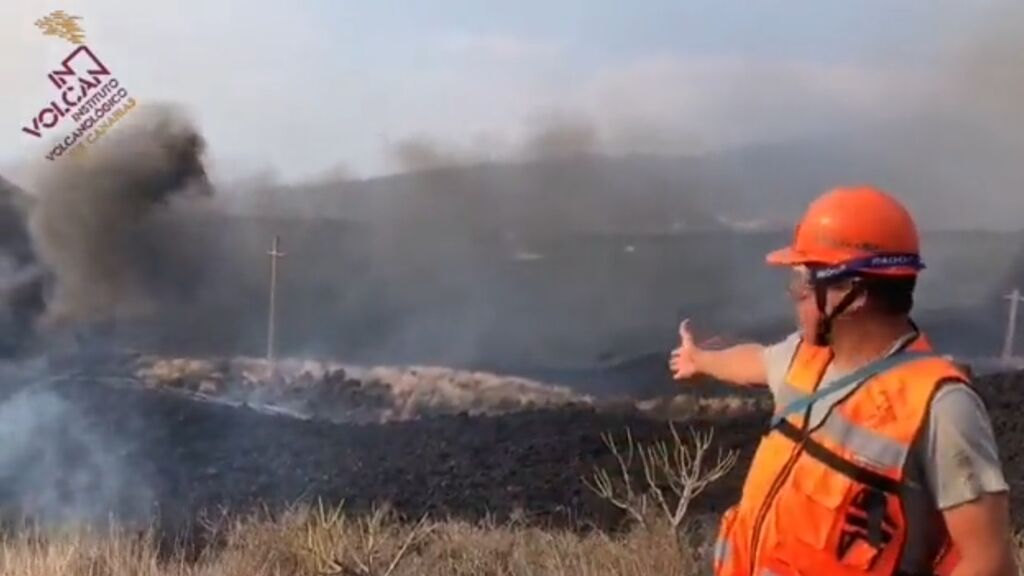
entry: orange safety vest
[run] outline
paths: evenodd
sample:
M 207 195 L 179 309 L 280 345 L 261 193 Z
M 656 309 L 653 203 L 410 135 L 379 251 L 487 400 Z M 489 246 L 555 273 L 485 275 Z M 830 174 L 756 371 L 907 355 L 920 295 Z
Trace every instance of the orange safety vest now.
M 968 380 L 952 362 L 933 355 L 899 364 L 852 387 L 823 420 L 808 431 L 804 429 L 809 409 L 787 415 L 761 440 L 746 479 L 740 501 L 723 515 L 715 548 L 715 576 L 895 575 L 898 569 L 907 536 L 907 524 L 901 500 L 905 463 L 916 435 L 926 420 L 931 400 L 943 382 Z M 776 411 L 795 398 L 815 392 L 831 360 L 831 350 L 801 342 L 796 352 L 783 389 L 777 392 Z M 932 568 L 934 574 L 949 574 L 958 560 L 946 534 Z M 924 336 L 918 336 L 907 350 L 930 353 L 931 348 Z

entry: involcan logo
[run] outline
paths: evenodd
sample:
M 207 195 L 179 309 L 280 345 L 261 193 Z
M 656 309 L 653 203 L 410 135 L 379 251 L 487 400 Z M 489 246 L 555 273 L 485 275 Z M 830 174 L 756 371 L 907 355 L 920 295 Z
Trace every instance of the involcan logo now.
M 52 36 L 66 41 L 74 47 L 55 68 L 46 75 L 55 93 L 52 99 L 21 127 L 21 131 L 29 137 L 39 139 L 47 138 L 67 130 L 46 155 L 47 160 L 52 161 L 65 155 L 76 155 L 84 152 L 88 146 L 98 141 L 136 106 L 136 102 L 108 67 L 86 43 L 86 34 L 81 25 L 82 18 L 57 10 L 34 22 L 45 36 Z

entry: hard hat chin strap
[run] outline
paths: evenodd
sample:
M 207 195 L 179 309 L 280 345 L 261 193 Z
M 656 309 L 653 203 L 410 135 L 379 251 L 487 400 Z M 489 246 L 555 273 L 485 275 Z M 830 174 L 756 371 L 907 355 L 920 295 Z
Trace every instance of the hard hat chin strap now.
M 827 292 L 829 283 L 822 281 L 814 281 L 813 288 L 816 305 L 820 315 L 815 337 L 815 345 L 823 347 L 831 345 L 831 341 L 833 322 L 837 317 L 847 310 L 860 295 L 864 293 L 864 286 L 859 282 L 855 282 L 851 288 L 836 305 L 831 311 L 827 311 Z

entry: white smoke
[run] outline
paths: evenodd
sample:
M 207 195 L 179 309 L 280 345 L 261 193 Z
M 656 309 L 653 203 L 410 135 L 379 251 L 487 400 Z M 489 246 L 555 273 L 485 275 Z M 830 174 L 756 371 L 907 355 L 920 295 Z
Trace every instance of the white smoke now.
M 72 403 L 50 388 L 42 377 L 48 370 L 39 360 L 19 365 L 5 364 L 0 370 L 0 388 L 6 397 L 0 404 L 0 497 L 4 519 L 27 520 L 47 526 L 74 524 L 98 525 L 110 520 L 145 523 L 151 519 L 153 498 L 147 480 L 131 472 L 120 456 L 126 452 L 125 440 L 104 434 L 100 425 L 85 418 Z

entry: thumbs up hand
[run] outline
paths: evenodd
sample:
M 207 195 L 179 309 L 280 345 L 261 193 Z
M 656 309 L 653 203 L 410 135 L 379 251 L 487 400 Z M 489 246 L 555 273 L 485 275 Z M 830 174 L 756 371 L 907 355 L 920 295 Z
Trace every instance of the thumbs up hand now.
M 679 326 L 680 345 L 671 352 L 669 363 L 669 368 L 675 380 L 683 380 L 693 377 L 697 371 L 696 364 L 694 359 L 697 348 L 695 344 L 691 333 L 689 329 L 689 320 L 683 320 Z

